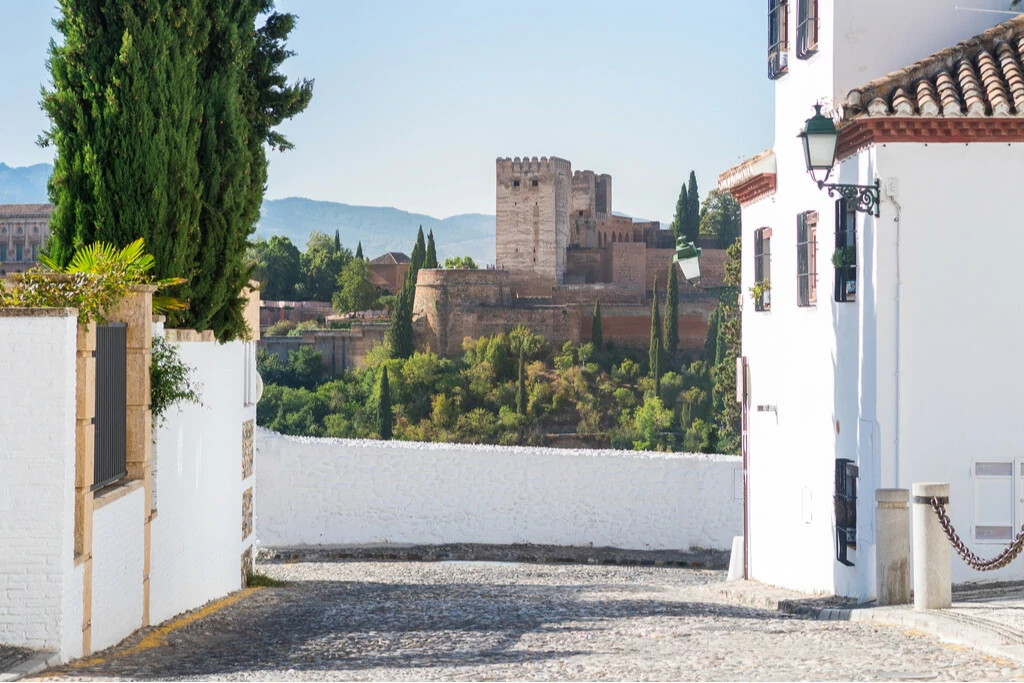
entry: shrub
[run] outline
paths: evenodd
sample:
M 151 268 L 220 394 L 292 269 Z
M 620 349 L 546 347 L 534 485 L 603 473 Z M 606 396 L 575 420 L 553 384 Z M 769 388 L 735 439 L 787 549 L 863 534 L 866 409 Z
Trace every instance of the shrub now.
M 158 336 L 153 336 L 152 341 L 152 352 L 150 372 L 151 382 L 151 411 L 152 417 L 158 425 L 164 422 L 166 412 L 171 406 L 183 401 L 201 404 L 201 388 L 192 378 L 193 368 L 181 360 L 177 347 Z

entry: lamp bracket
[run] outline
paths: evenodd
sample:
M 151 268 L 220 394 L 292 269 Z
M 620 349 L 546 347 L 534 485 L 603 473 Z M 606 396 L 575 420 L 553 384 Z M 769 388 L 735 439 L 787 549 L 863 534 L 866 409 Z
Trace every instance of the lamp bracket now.
M 818 182 L 819 189 L 828 188 L 829 197 L 840 196 L 853 204 L 856 210 L 870 214 L 876 217 L 880 216 L 880 180 L 876 179 L 875 183 L 871 185 L 835 184 L 827 184 L 823 181 Z

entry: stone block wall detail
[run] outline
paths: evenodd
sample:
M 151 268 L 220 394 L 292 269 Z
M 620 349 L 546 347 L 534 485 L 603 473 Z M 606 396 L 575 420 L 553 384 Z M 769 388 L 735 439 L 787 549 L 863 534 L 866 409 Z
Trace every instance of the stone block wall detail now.
M 242 426 L 242 479 L 245 479 L 253 475 L 254 455 L 254 420 L 246 420 Z
M 254 572 L 253 548 L 250 544 L 241 555 L 240 563 L 241 575 L 241 587 L 245 588 L 247 584 L 249 575 Z
M 252 534 L 253 526 L 253 489 L 249 488 L 244 491 L 242 495 L 242 535 L 241 540 L 244 541 Z

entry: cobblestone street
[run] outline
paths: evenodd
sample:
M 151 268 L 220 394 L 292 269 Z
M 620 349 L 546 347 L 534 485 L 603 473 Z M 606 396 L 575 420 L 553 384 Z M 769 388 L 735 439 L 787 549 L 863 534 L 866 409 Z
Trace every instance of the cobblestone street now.
M 79 663 L 46 674 L 69 679 L 386 680 L 1024 680 L 1024 664 L 992 658 L 970 649 L 946 645 L 931 637 L 868 623 L 810 620 L 724 603 L 711 588 L 724 579 L 724 572 L 685 569 L 441 562 L 429 563 L 306 563 L 262 565 L 261 571 L 289 583 L 282 587 L 261 589 L 205 617 L 169 631 L 161 639 L 142 633 L 85 664 Z

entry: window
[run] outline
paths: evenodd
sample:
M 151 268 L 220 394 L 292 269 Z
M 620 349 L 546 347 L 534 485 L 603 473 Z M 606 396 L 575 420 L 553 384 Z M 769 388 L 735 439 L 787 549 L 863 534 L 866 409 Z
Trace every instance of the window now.
M 19 262 L 23 260 L 23 245 L 18 244 L 20 245 L 16 245 L 16 254 L 15 261 Z
M 838 199 L 836 203 L 836 219 L 835 250 L 832 257 L 832 262 L 835 269 L 834 298 L 836 302 L 850 302 L 855 301 L 857 288 L 856 279 L 857 272 L 856 257 L 856 216 L 855 209 L 844 199 Z
M 798 0 L 797 49 L 797 58 L 802 59 L 807 59 L 817 51 L 818 43 L 818 23 L 817 0 Z
M 857 494 L 856 481 L 859 474 L 859 468 L 851 459 L 835 459 L 835 488 L 834 501 L 836 525 L 836 543 L 837 559 L 842 565 L 853 566 L 853 562 L 848 559 L 848 548 L 856 548 L 857 519 L 856 512 L 856 498 Z
M 1016 523 L 1014 514 L 1015 500 L 1014 462 L 1010 461 L 994 462 L 975 462 L 973 471 L 974 487 L 974 541 L 994 541 L 1002 543 L 1012 540 Z
M 538 180 L 534 179 L 535 180 L 531 180 L 531 186 L 534 187 L 538 187 Z
M 788 67 L 788 45 L 787 38 L 788 10 L 788 0 L 769 0 L 769 39 L 768 70 L 769 78 L 774 79 L 785 73 Z
M 3 262 L 7 260 L 7 244 L 0 244 L 0 262 Z
M 39 246 L 38 244 L 33 244 L 32 247 L 32 259 L 34 260 L 38 260 L 38 256 Z
M 514 180 L 513 183 L 513 187 L 516 188 L 520 187 L 520 181 L 518 180 Z
M 806 307 L 816 304 L 816 284 L 817 280 L 816 259 L 816 230 L 818 219 L 817 212 L 805 212 L 797 215 L 797 282 L 798 306 Z
M 770 262 L 771 258 L 770 241 L 772 234 L 772 228 L 763 227 L 755 231 L 754 258 L 754 278 L 755 282 L 753 291 L 755 310 L 760 311 L 766 311 L 770 310 L 771 299 L 770 294 Z

